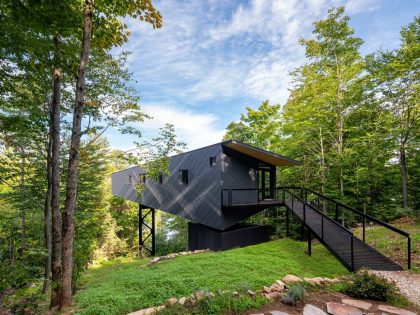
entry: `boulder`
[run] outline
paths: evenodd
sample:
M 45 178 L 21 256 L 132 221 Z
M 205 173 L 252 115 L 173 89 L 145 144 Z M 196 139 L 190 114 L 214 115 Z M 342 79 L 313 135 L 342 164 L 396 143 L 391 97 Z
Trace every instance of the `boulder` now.
M 416 313 L 403 309 L 387 305 L 378 305 L 378 309 L 381 311 L 393 314 L 400 315 L 417 315 Z
M 254 296 L 255 294 L 255 292 L 251 290 L 247 290 L 247 292 L 250 296 Z
M 276 283 L 274 284 L 270 287 L 272 293 L 273 292 L 282 292 L 284 290 L 284 286 L 283 288 L 281 287 Z
M 178 301 L 178 299 L 174 297 L 173 298 L 169 298 L 165 303 L 166 306 L 170 306 L 176 304 Z
M 271 292 L 271 288 L 266 286 L 264 286 L 262 292 L 267 294 Z
M 329 314 L 336 315 L 363 315 L 363 314 L 359 309 L 352 306 L 345 305 L 338 303 L 332 302 L 328 302 L 327 305 L 327 310 Z
M 292 283 L 301 282 L 302 280 L 302 279 L 294 275 L 285 275 L 287 276 L 283 277 L 282 281 L 287 284 Z
M 280 280 L 277 280 L 275 284 L 282 290 L 284 290 L 286 286 L 284 282 Z
M 162 258 L 160 257 L 156 257 L 152 259 L 151 263 L 156 263 Z
M 343 299 L 342 302 L 344 304 L 355 307 L 360 309 L 369 310 L 372 306 L 372 304 L 365 301 L 360 300 L 348 299 Z
M 274 310 L 276 311 L 270 311 L 270 314 L 273 315 L 290 315 L 290 314 L 285 312 Z
M 178 304 L 183 305 L 184 305 L 187 299 L 186 297 L 182 297 L 178 300 Z
M 281 298 L 281 294 L 278 292 L 271 292 L 266 295 L 268 295 L 268 299 L 272 301 L 276 300 Z
M 311 304 L 306 304 L 304 307 L 303 311 L 303 315 L 327 315 L 323 310 Z
M 303 278 L 304 281 L 313 286 L 321 286 L 322 284 L 322 280 L 318 278 Z

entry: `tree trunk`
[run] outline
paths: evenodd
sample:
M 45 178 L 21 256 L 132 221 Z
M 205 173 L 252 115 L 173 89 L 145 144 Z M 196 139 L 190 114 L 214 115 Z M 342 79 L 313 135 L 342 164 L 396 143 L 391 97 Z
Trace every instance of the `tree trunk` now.
M 53 101 L 51 116 L 52 136 L 51 169 L 51 200 L 52 222 L 52 274 L 51 278 L 52 284 L 50 309 L 59 305 L 60 295 L 61 265 L 61 224 L 60 201 L 60 152 L 61 148 L 60 133 L 61 89 L 61 73 L 60 69 L 54 69 L 54 76 Z
M 402 188 L 403 206 L 404 210 L 407 210 L 409 206 L 408 203 L 408 195 L 407 178 L 407 174 L 406 155 L 405 144 L 401 142 L 400 149 L 400 167 L 402 183 Z
M 74 220 L 74 213 L 76 202 L 76 198 L 78 179 L 78 168 L 82 118 L 84 102 L 84 94 L 86 73 L 89 57 L 89 52 L 91 39 L 93 8 L 93 0 L 85 0 L 82 48 L 76 83 L 75 106 L 73 116 L 73 122 L 68 167 L 68 174 L 66 190 L 66 199 L 63 214 L 63 232 L 62 255 L 62 275 L 61 290 L 60 309 L 71 305 L 72 297 L 72 283 L 73 245 L 75 229 Z
M 45 258 L 44 273 L 44 281 L 42 290 L 43 294 L 47 293 L 50 287 L 51 271 L 51 256 L 52 252 L 51 235 L 51 190 L 52 182 L 51 161 L 52 139 L 52 106 L 50 109 L 50 117 L 49 136 L 47 152 L 47 189 L 45 198 L 44 213 L 44 237 L 46 250 L 47 254 Z
M 21 255 L 23 255 L 26 248 L 26 211 L 25 206 L 26 208 L 25 201 L 25 149 L 22 145 L 21 150 L 21 170 L 20 168 L 21 176 L 21 226 L 22 230 L 21 235 Z

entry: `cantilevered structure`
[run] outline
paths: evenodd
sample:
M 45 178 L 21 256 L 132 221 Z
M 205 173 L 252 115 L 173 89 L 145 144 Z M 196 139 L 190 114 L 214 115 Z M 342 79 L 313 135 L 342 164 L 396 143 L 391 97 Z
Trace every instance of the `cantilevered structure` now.
M 407 238 L 408 266 L 410 268 L 410 238 L 409 234 L 361 212 L 306 188 L 286 187 L 276 187 L 276 167 L 295 166 L 301 163 L 290 158 L 233 140 L 229 140 L 171 157 L 169 168 L 170 174 L 162 176 L 156 181 L 149 179 L 142 168 L 138 166 L 112 173 L 112 194 L 139 204 L 139 245 L 144 246 L 146 238 L 151 237 L 152 245 L 149 250 L 153 256 L 155 252 L 154 237 L 155 233 L 154 210 L 158 209 L 182 217 L 189 221 L 188 241 L 190 250 L 208 248 L 215 250 L 222 250 L 238 246 L 244 246 L 268 241 L 269 237 L 266 227 L 255 225 L 245 225 L 239 224 L 247 218 L 269 207 L 282 206 L 286 207 L 286 219 L 288 231 L 290 213 L 302 222 L 302 232 L 308 233 L 308 249 L 311 253 L 310 241 L 314 236 L 329 249 L 344 265 L 353 270 L 365 267 L 375 269 L 400 270 L 401 267 L 365 243 L 366 222 L 373 222 Z M 362 239 L 357 238 L 351 230 L 357 216 L 361 220 L 363 231 Z M 137 194 L 135 186 L 140 180 L 144 185 L 141 197 Z M 144 220 L 147 214 L 153 215 L 151 225 Z M 144 230 L 150 232 L 145 235 Z

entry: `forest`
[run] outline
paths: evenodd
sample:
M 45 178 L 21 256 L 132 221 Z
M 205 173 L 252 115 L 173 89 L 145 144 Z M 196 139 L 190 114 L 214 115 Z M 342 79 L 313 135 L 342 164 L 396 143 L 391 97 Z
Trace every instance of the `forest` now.
M 73 293 L 78 290 L 82 273 L 95 262 L 122 256 L 135 257 L 139 255 L 137 205 L 111 195 L 109 174 L 129 166 L 159 160 L 158 164 L 151 164 L 150 172 L 161 172 L 170 154 L 186 149 L 172 125 L 164 125 L 155 139 L 146 141 L 139 132 L 145 120 L 153 119 L 142 111 L 139 92 L 132 87 L 133 75 L 129 69 L 129 51 L 114 53 L 113 48 L 122 46 L 129 41 L 130 31 L 121 18 L 128 17 L 156 28 L 164 27 L 163 18 L 150 0 L 75 1 L 20 1 L 4 0 L 0 5 L 0 152 L 0 298 L 24 288 L 33 288 L 30 294 L 16 297 L 18 306 L 22 299 L 33 304 L 48 295 L 51 308 L 65 308 L 71 305 Z M 301 167 L 281 169 L 278 174 L 278 185 L 303 186 L 313 189 L 387 222 L 406 216 L 420 219 L 420 16 L 414 16 L 412 22 L 401 29 L 399 47 L 394 50 L 381 50 L 362 55 L 360 51 L 364 41 L 356 36 L 344 7 L 330 9 L 326 18 L 313 23 L 313 36 L 299 40 L 306 53 L 306 63 L 291 73 L 290 96 L 285 104 L 277 104 L 266 101 L 247 108 L 238 121 L 231 122 L 226 128 L 224 139 L 235 139 L 302 161 Z M 157 222 L 157 254 L 181 251 L 186 248 L 186 221 L 160 211 Z M 105 136 L 110 128 L 118 130 L 122 136 L 129 134 L 139 138 L 135 144 L 140 152 L 149 152 L 149 156 L 113 149 Z

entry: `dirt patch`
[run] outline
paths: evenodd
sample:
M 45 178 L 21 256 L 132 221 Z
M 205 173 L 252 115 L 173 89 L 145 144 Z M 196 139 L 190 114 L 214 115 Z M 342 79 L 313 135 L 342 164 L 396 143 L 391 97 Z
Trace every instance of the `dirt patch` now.
M 261 313 L 266 314 L 270 314 L 270 311 L 282 311 L 290 314 L 291 315 L 302 315 L 303 309 L 306 304 L 311 304 L 327 312 L 326 302 L 334 302 L 341 303 L 341 299 L 354 299 L 346 295 L 338 292 L 322 291 L 309 291 L 305 296 L 304 300 L 296 304 L 296 306 L 285 305 L 281 301 L 277 301 L 271 304 L 266 305 L 260 309 L 252 310 L 242 314 L 256 314 Z M 380 304 L 386 304 L 386 303 L 370 300 L 362 300 L 372 304 L 372 308 L 367 312 L 370 314 L 383 314 L 383 312 L 378 310 L 377 306 Z M 402 307 L 405 309 L 415 312 L 420 312 L 420 308 L 413 305 L 409 307 Z M 227 313 L 230 314 L 239 314 L 237 313 Z

